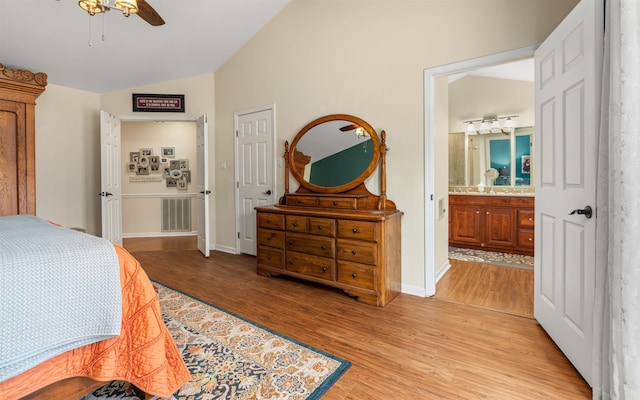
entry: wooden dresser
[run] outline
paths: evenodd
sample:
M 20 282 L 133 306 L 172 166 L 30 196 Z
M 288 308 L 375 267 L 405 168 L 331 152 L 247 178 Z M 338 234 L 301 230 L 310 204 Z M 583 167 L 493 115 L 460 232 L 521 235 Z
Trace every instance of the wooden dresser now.
M 449 242 L 450 246 L 527 255 L 534 256 L 534 197 L 487 195 L 463 195 L 449 195 Z
M 365 303 L 383 307 L 401 292 L 401 218 L 403 213 L 397 210 L 394 203 L 386 199 L 384 178 L 382 178 L 382 194 L 378 196 L 371 194 L 362 183 L 373 169 L 355 180 L 355 188 L 350 180 L 347 184 L 323 189 L 303 180 L 296 193 L 288 193 L 288 170 L 285 179 L 285 193 L 277 205 L 257 208 L 257 273 L 265 276 L 286 275 L 335 287 Z M 293 153 L 285 143 L 285 157 L 296 179 L 304 179 L 300 165 L 295 167 Z M 361 120 L 353 121 L 351 115 L 328 116 L 336 118 L 344 125 L 350 121 L 362 126 L 369 126 Z M 377 139 L 371 143 L 380 149 L 383 171 L 386 148 L 382 131 L 382 144 Z M 292 147 L 299 141 L 297 135 Z M 378 157 L 373 157 L 375 167 Z M 295 155 L 296 161 L 301 155 Z

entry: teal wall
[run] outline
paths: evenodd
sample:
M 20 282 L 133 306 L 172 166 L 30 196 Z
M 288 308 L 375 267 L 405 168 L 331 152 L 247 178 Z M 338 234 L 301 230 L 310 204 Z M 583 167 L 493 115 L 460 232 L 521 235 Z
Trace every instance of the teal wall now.
M 371 139 L 368 140 L 311 164 L 310 179 L 310 183 L 320 186 L 329 187 L 339 186 L 349 182 L 361 175 L 370 164 L 373 153 L 373 148 Z
M 510 171 L 511 162 L 510 161 L 510 138 L 505 139 L 493 140 L 489 140 L 490 146 L 490 167 L 499 171 L 503 168 L 507 167 L 507 171 Z M 495 181 L 495 185 L 509 185 L 508 176 L 498 176 Z

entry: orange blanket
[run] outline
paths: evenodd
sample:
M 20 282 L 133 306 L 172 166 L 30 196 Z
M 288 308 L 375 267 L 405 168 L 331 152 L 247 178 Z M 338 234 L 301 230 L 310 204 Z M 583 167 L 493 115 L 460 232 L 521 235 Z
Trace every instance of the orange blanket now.
M 190 379 L 190 375 L 174 342 L 163 322 L 157 295 L 149 279 L 137 260 L 122 248 L 115 245 L 120 263 L 123 311 L 121 336 L 81 347 L 59 355 L 21 374 L 0 383 L 0 398 L 6 400 L 17 399 L 55 382 L 80 375 L 100 381 L 124 380 L 133 384 L 147 393 L 167 398 Z

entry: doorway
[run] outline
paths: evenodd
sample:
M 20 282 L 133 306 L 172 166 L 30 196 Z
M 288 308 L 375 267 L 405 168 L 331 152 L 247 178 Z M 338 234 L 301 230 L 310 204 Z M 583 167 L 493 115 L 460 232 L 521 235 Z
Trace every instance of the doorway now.
M 507 52 L 428 69 L 424 71 L 425 97 L 425 163 L 424 167 L 425 189 L 427 204 L 425 216 L 425 296 L 433 296 L 436 292 L 436 282 L 446 271 L 449 265 L 446 261 L 448 256 L 448 238 L 436 238 L 436 227 L 444 222 L 437 220 L 438 216 L 436 211 L 435 198 L 436 186 L 440 193 L 448 192 L 448 177 L 441 178 L 431 172 L 435 170 L 435 154 L 437 150 L 435 144 L 435 116 L 434 112 L 435 96 L 435 79 L 451 75 L 467 73 L 470 71 L 533 57 L 535 47 L 532 46 Z M 440 128 L 444 125 L 439 123 Z
M 526 317 L 533 318 L 533 236 L 533 205 L 535 164 L 524 164 L 523 159 L 531 161 L 533 157 L 533 130 L 535 122 L 535 106 L 534 61 L 532 57 L 521 60 L 448 75 L 449 203 L 449 251 L 448 256 L 450 267 L 437 284 L 435 297 Z M 487 175 L 486 171 L 499 172 L 495 178 Z M 489 116 L 495 117 L 492 128 Z

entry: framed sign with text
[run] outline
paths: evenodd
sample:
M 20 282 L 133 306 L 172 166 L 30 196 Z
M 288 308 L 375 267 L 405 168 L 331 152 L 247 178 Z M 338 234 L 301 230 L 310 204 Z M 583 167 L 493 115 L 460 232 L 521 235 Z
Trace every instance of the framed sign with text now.
M 132 93 L 133 112 L 185 112 L 185 102 L 184 95 L 172 94 L 146 94 Z

